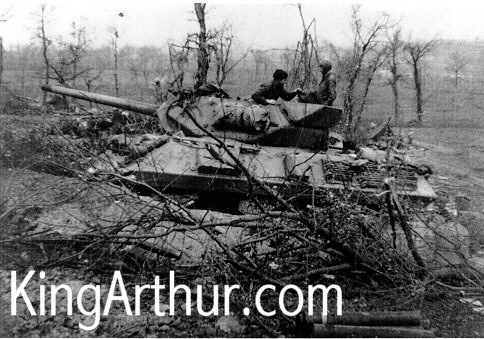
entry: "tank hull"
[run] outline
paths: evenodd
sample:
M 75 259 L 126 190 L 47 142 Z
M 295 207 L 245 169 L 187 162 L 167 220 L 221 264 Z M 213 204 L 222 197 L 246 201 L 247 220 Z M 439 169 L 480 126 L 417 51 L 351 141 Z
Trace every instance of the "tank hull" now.
M 319 190 L 323 189 L 353 191 L 372 193 L 383 191 L 383 182 L 385 178 L 381 173 L 376 162 L 365 159 L 356 159 L 349 155 L 345 155 L 334 152 L 317 152 L 287 147 L 255 146 L 235 141 L 227 141 L 226 144 L 233 157 L 250 172 L 250 176 L 262 182 L 279 195 L 283 197 L 309 197 Z M 179 191 L 232 193 L 246 196 L 250 192 L 256 195 L 267 195 L 268 192 L 250 183 L 251 179 L 242 172 L 233 158 L 212 139 L 183 137 L 169 137 L 163 144 L 142 157 L 116 169 L 129 180 L 146 183 L 158 189 Z M 435 198 L 435 193 L 424 177 L 411 168 L 400 166 L 393 171 L 394 184 L 398 194 L 423 198 Z M 106 169 L 99 163 L 97 170 Z

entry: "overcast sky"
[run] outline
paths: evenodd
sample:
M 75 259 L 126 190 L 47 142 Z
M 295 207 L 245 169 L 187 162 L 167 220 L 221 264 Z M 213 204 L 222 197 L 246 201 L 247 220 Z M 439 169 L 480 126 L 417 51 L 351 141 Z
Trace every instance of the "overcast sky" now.
M 32 13 L 38 11 L 40 3 L 46 3 L 52 10 L 46 32 L 53 37 L 67 34 L 73 21 L 83 20 L 88 29 L 91 40 L 98 46 L 108 43 L 107 27 L 116 26 L 120 33 L 120 44 L 165 46 L 168 40 L 182 42 L 188 32 L 197 32 L 197 25 L 193 11 L 193 4 L 186 1 L 124 0 L 84 0 L 78 1 L 46 0 L 42 1 L 32 0 L 0 0 L 0 15 L 8 11 L 9 17 L 7 23 L 0 23 L 0 32 L 6 48 L 17 44 L 32 42 L 36 21 Z M 484 1 L 470 1 L 466 0 L 454 1 L 390 1 L 361 1 L 363 20 L 368 24 L 375 20 L 381 12 L 388 12 L 393 19 L 401 23 L 405 38 L 410 34 L 415 38 L 429 39 L 437 36 L 444 39 L 484 40 Z M 263 48 L 277 48 L 292 47 L 301 39 L 302 31 L 301 22 L 296 5 L 273 1 L 260 3 L 227 2 L 208 4 L 207 27 L 216 27 L 227 21 L 232 22 L 235 33 L 239 43 L 246 47 Z M 303 12 L 307 22 L 316 18 L 316 33 L 319 39 L 323 39 L 338 45 L 347 45 L 350 40 L 349 20 L 353 1 L 336 1 L 303 2 Z

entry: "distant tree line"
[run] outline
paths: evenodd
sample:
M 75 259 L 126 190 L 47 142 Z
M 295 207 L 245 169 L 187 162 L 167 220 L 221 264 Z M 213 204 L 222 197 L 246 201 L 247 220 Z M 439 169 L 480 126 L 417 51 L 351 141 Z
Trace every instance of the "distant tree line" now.
M 35 24 L 35 42 L 28 45 L 18 45 L 5 52 L 0 40 L 0 82 L 5 83 L 5 71 L 15 71 L 15 85 L 19 91 L 24 91 L 33 76 L 40 83 L 54 83 L 90 91 L 103 91 L 119 96 L 135 95 L 143 100 L 152 100 L 153 84 L 161 81 L 172 87 L 199 87 L 209 81 L 232 90 L 242 91 L 246 95 L 261 82 L 269 79 L 275 68 L 283 68 L 289 72 L 290 86 L 299 86 L 309 90 L 317 87 L 320 75 L 318 65 L 322 59 L 331 59 L 338 79 L 338 103 L 344 108 L 343 124 L 346 132 L 351 138 L 356 133 L 368 104 L 368 96 L 377 80 L 390 87 L 393 99 L 393 111 L 388 113 L 396 124 L 401 122 L 401 89 L 404 79 L 414 87 L 415 118 L 418 123 L 422 123 L 427 99 L 425 77 L 429 72 L 439 72 L 447 77 L 454 91 L 458 92 L 464 82 L 466 70 L 476 60 L 470 60 L 468 55 L 459 50 L 445 54 L 445 60 L 439 60 L 439 64 L 446 64 L 444 69 L 434 70 L 430 59 L 443 58 L 442 53 L 435 53 L 442 41 L 435 39 L 424 41 L 404 37 L 400 26 L 383 13 L 373 22 L 364 22 L 361 16 L 361 6 L 353 5 L 349 25 L 352 41 L 351 47 L 343 48 L 334 45 L 317 36 L 314 19 L 308 21 L 304 16 L 302 4 L 296 6 L 295 15 L 300 15 L 302 30 L 301 40 L 294 42 L 294 47 L 275 50 L 244 48 L 237 42 L 235 33 L 230 22 L 224 22 L 220 27 L 212 27 L 206 16 L 206 4 L 195 2 L 193 12 L 199 25 L 199 32 L 188 32 L 185 41 L 179 42 L 169 41 L 168 45 L 135 47 L 125 44 L 119 28 L 114 26 L 107 28 L 110 38 L 102 47 L 94 47 L 84 19 L 72 23 L 70 30 L 66 35 L 54 37 L 49 30 L 49 20 L 54 14 L 46 5 L 40 5 L 33 17 Z M 10 18 L 5 14 L 0 13 L 0 24 Z M 458 110 L 459 106 L 453 103 L 453 109 Z

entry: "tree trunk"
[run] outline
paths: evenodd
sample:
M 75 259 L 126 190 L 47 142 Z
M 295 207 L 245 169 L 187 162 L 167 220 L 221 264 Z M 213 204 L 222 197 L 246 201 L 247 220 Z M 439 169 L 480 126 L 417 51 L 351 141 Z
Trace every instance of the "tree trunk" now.
M 45 70 L 44 77 L 45 84 L 49 84 L 49 80 L 50 76 L 49 73 L 50 65 L 48 57 L 48 40 L 46 36 L 45 29 L 45 7 L 42 8 L 41 19 L 41 23 L 40 30 L 41 28 L 42 49 L 42 53 L 44 61 L 45 66 Z M 46 92 L 43 92 L 42 104 L 43 106 L 46 104 L 47 94 Z
M 422 122 L 423 111 L 422 106 L 423 108 L 422 97 L 422 88 L 420 74 L 417 61 L 415 61 L 413 65 L 414 73 L 414 78 L 416 93 L 417 113 L 417 117 L 419 126 Z
M 344 102 L 343 106 L 344 110 L 344 116 L 346 127 L 346 131 L 352 138 L 352 129 L 354 113 L 354 91 L 356 79 L 359 73 L 359 66 L 352 75 L 346 89 L 344 96 Z
M 216 61 L 216 69 L 215 73 L 218 86 L 221 87 L 223 82 L 222 78 L 223 70 L 222 72 L 223 59 L 223 55 L 222 42 L 221 42 L 217 49 L 214 50 Z
M 25 63 L 22 63 L 21 73 L 20 86 L 21 93 L 24 93 L 25 89 L 25 78 L 26 68 Z
M 119 90 L 118 71 L 118 58 L 117 41 L 117 37 L 114 42 L 114 49 L 113 53 L 114 59 L 114 77 L 115 89 L 115 93 L 116 97 L 119 97 Z
M 400 112 L 399 97 L 398 84 L 399 78 L 397 61 L 396 56 L 397 51 L 393 51 L 392 59 L 391 61 L 392 65 L 391 66 L 391 71 L 392 77 L 390 83 L 392 90 L 394 102 L 394 119 L 395 117 L 394 126 L 396 126 L 399 122 L 400 124 Z
M 349 134 L 350 138 L 353 138 L 353 122 L 355 111 L 355 105 L 354 101 L 355 91 L 355 87 L 357 79 L 360 74 L 362 65 L 366 52 L 366 47 L 363 47 L 361 52 L 357 55 L 355 55 L 356 59 L 356 63 L 352 72 L 347 86 L 345 91 L 343 108 L 344 110 L 344 119 L 346 119 L 346 133 Z
M 353 86 L 349 86 L 345 94 L 344 106 L 344 110 L 346 119 L 346 130 L 350 132 L 351 128 L 353 121 L 353 113 L 354 109 L 353 96 Z
M 357 130 L 358 126 L 362 125 L 361 124 L 361 119 L 366 103 L 369 90 L 370 87 L 373 79 L 373 75 L 370 75 L 366 80 L 365 84 L 364 95 L 363 93 L 361 104 L 359 108 L 355 113 L 356 113 L 355 121 L 356 121 L 352 129 L 352 135 L 354 135 Z
M 24 93 L 25 87 L 25 80 L 26 66 L 28 58 L 24 55 L 26 54 L 22 54 L 21 64 L 21 68 L 20 85 L 20 89 L 21 93 Z M 20 52 L 20 47 L 21 46 L 17 45 L 17 51 L 18 55 L 21 55 Z
M 3 40 L 1 36 L 0 37 L 0 84 L 2 84 L 3 70 Z
M 218 84 L 220 88 L 221 86 L 222 88 L 222 86 L 226 79 L 226 74 L 227 73 L 223 72 L 220 80 Z
M 92 81 L 89 80 L 85 81 L 85 82 L 87 90 L 87 92 L 91 92 L 91 82 Z M 89 104 L 89 108 L 92 109 L 93 107 L 93 103 L 90 99 Z
M 73 64 L 73 71 L 72 86 L 73 88 L 77 88 L 76 85 L 76 81 L 78 69 L 78 62 L 76 59 Z
M 197 59 L 198 69 L 195 78 L 195 89 L 198 89 L 201 85 L 206 84 L 207 80 L 207 75 L 209 67 L 209 58 L 207 40 L 205 18 L 205 4 L 199 3 L 194 4 L 195 11 L 200 28 L 200 31 L 198 39 L 198 61 Z
M 458 89 L 459 83 L 458 76 L 459 70 L 456 69 L 454 72 L 455 77 L 454 84 L 455 90 L 453 91 L 452 98 L 452 102 L 453 110 L 456 114 L 459 109 L 458 104 L 456 98 L 457 97 L 456 94 Z
M 256 60 L 255 63 L 255 81 L 257 82 L 259 80 L 260 68 L 261 68 L 260 65 L 259 61 Z
M 394 114 L 395 120 L 394 125 L 397 125 L 400 121 L 400 112 L 399 99 L 398 84 L 396 80 L 394 79 L 391 84 L 394 100 Z

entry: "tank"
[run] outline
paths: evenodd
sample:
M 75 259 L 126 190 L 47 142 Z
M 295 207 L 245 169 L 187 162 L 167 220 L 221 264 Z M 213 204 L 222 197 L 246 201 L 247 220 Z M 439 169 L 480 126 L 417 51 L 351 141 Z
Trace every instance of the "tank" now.
M 152 116 L 157 115 L 163 130 L 168 133 L 161 135 L 151 135 L 111 138 L 113 143 L 121 144 L 132 151 L 125 155 L 105 154 L 106 161 L 99 161 L 90 169 L 93 173 L 115 171 L 125 177 L 127 182 L 143 182 L 157 188 L 199 192 L 229 193 L 243 195 L 252 192 L 257 195 L 267 195 L 268 191 L 253 184 L 254 180 L 262 182 L 274 192 L 284 197 L 312 196 L 315 189 L 350 190 L 372 193 L 382 190 L 384 177 L 392 176 L 397 193 L 410 196 L 433 198 L 435 193 L 427 181 L 428 173 L 419 166 L 408 165 L 398 159 L 393 159 L 390 165 L 385 166 L 389 172 L 382 173 L 382 164 L 366 155 L 372 152 L 361 152 L 359 157 L 354 154 L 343 154 L 340 149 L 329 146 L 329 130 L 338 123 L 342 115 L 341 108 L 295 102 L 283 102 L 278 105 L 259 106 L 245 100 L 208 96 L 184 96 L 181 92 L 160 106 L 57 86 L 43 85 L 42 90 Z

